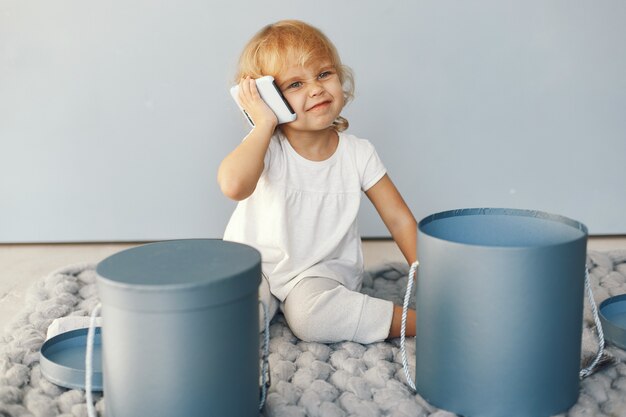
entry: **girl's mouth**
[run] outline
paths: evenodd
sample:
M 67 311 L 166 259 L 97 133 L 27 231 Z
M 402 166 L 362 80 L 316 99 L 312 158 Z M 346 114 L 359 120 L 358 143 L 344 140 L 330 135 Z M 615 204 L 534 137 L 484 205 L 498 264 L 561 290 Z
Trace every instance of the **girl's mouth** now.
M 307 111 L 314 111 L 324 109 L 330 105 L 330 101 L 323 101 L 309 108 Z

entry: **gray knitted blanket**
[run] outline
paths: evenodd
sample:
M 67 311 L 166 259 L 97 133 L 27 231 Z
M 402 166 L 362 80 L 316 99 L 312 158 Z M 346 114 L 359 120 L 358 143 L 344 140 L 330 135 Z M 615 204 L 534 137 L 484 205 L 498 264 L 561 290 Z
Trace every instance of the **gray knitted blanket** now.
M 263 415 L 267 417 L 321 416 L 326 417 L 371 416 L 451 417 L 455 414 L 431 407 L 408 387 L 402 370 L 399 340 L 366 345 L 350 342 L 332 344 L 306 343 L 294 337 L 279 314 L 271 324 L 270 361 L 272 382 Z M 37 282 L 28 292 L 25 310 L 10 324 L 0 342 L 0 417 L 86 416 L 84 391 L 59 388 L 42 377 L 39 364 L 39 351 L 49 326 L 53 319 L 70 315 L 87 316 L 98 302 L 94 265 L 75 265 L 56 271 Z M 581 382 L 580 400 L 562 417 L 603 416 L 626 416 L 626 352 L 610 346 L 607 351 L 613 362 Z M 610 296 L 626 293 L 626 250 L 605 253 L 589 252 L 589 263 L 592 267 L 590 275 L 595 298 L 598 303 Z M 385 265 L 366 274 L 363 292 L 401 304 L 405 289 L 408 269 L 405 265 Z M 583 358 L 593 357 L 597 348 L 591 312 L 586 306 L 583 336 Z M 407 352 L 410 368 L 414 372 L 415 339 L 407 339 Z M 96 395 L 97 409 L 102 416 L 104 409 L 103 397 Z

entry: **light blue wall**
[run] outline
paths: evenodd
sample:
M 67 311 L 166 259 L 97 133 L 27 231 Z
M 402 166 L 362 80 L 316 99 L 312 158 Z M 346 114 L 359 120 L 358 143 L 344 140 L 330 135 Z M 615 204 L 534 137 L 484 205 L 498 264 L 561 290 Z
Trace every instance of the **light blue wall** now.
M 218 6 L 209 1 L 11 1 L 0 2 L 0 242 L 94 241 L 145 240 L 198 237 L 220 237 L 234 204 L 221 195 L 214 179 L 220 159 L 245 135 L 246 126 L 228 93 L 238 54 L 248 38 L 266 23 L 285 18 L 300 18 L 318 26 L 333 39 L 344 60 L 356 73 L 357 97 L 345 112 L 352 125 L 350 131 L 374 142 L 391 175 L 418 219 L 436 211 L 464 207 L 501 206 L 544 210 L 570 216 L 588 225 L 591 234 L 626 234 L 626 47 L 626 2 L 616 1 L 410 1 L 224 2 Z M 387 236 L 384 227 L 365 198 L 360 227 L 364 236 Z

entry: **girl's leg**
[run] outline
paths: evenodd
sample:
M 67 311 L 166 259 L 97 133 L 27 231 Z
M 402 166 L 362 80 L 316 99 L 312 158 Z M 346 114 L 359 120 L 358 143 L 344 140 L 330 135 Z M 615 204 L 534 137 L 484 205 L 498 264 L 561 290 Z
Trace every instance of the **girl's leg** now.
M 320 277 L 309 277 L 299 282 L 289 294 L 282 305 L 284 315 L 293 333 L 302 340 L 329 343 L 349 340 L 365 344 L 381 341 L 388 337 L 394 310 L 392 302 L 371 297 L 361 293 L 349 290 L 340 283 L 332 279 Z
M 393 315 L 388 337 L 389 338 L 395 338 L 400 337 L 401 329 L 401 325 L 402 313 L 403 309 L 402 306 L 394 305 Z M 406 336 L 411 337 L 415 336 L 416 332 L 416 312 L 412 309 L 408 309 L 407 313 L 406 330 Z

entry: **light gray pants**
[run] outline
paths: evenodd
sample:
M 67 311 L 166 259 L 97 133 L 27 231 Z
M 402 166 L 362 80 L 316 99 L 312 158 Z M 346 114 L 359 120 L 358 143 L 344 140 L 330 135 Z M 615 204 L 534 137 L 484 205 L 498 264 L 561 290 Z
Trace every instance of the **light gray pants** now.
M 349 290 L 340 283 L 332 279 L 321 277 L 311 277 L 302 279 L 291 291 L 283 303 L 271 294 L 267 280 L 264 276 L 259 289 L 259 297 L 268 305 L 271 319 L 280 307 L 292 332 L 301 340 L 313 342 L 328 343 L 344 341 L 353 341 L 364 344 L 382 341 L 388 337 L 393 313 L 393 302 L 376 298 L 354 291 Z M 263 312 L 260 316 L 260 322 L 263 323 Z

